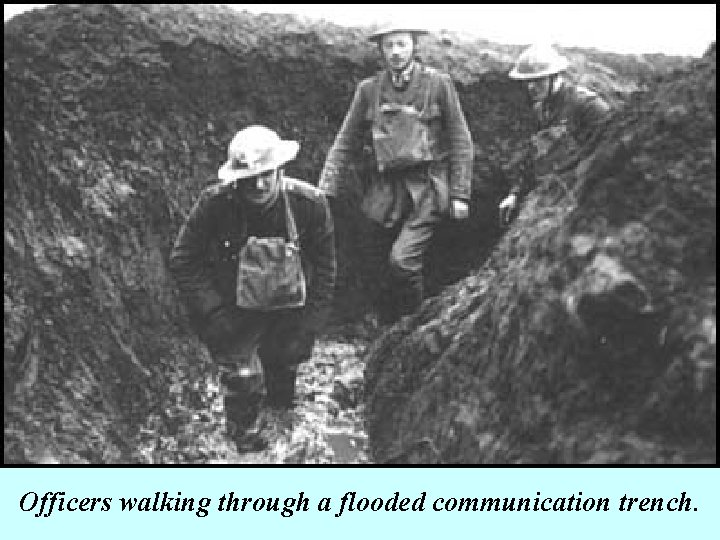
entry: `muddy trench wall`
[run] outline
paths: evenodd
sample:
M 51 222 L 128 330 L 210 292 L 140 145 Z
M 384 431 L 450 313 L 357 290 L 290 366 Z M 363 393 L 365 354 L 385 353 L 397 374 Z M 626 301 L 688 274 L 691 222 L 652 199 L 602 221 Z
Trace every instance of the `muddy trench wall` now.
M 61 5 L 20 16 L 5 24 L 4 47 L 4 303 L 5 461 L 41 461 L 45 455 L 62 462 L 146 461 L 153 458 L 138 453 L 137 444 L 152 430 L 183 445 L 184 428 L 197 415 L 197 382 L 210 358 L 190 331 L 166 265 L 169 249 L 184 218 L 200 190 L 212 180 L 236 129 L 259 122 L 301 142 L 301 153 L 287 173 L 316 183 L 324 158 L 345 113 L 357 81 L 377 70 L 377 55 L 360 30 L 327 25 L 313 27 L 284 16 L 252 16 L 218 8 L 115 5 Z M 452 72 L 476 145 L 473 215 L 468 228 L 446 227 L 440 234 L 430 278 L 435 292 L 479 263 L 498 234 L 492 209 L 514 175 L 523 173 L 516 163 L 526 141 L 529 113 L 522 90 L 503 77 L 518 48 L 446 39 L 427 44 L 427 62 Z M 357 280 L 350 251 L 341 246 L 342 264 L 338 311 L 354 318 L 363 311 L 356 299 L 342 295 Z M 682 60 L 647 67 L 639 60 L 613 81 L 620 93 L 640 88 L 638 73 L 647 80 Z
M 657 83 L 649 92 L 634 97 L 599 133 L 591 147 L 582 148 L 569 170 L 545 176 L 524 203 L 521 214 L 482 268 L 424 305 L 420 313 L 401 322 L 378 340 L 369 355 L 366 380 L 369 436 L 377 462 L 395 463 L 713 463 L 716 456 L 716 62 L 714 45 L 703 59 Z

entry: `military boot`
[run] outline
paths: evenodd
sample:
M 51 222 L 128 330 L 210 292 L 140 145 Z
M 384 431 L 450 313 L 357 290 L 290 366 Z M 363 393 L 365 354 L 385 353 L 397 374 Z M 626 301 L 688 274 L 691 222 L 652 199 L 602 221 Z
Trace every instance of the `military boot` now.
M 422 286 L 412 283 L 406 283 L 398 292 L 396 303 L 398 314 L 398 318 L 415 313 L 418 311 L 423 300 Z
M 297 373 L 297 366 L 291 367 L 283 367 L 273 370 L 268 370 L 266 378 L 267 398 L 266 402 L 269 406 L 279 409 L 290 409 L 294 407 L 295 401 L 295 385 Z
M 422 278 L 418 276 L 395 276 L 393 280 L 392 295 L 389 296 L 394 308 L 395 319 L 390 322 L 395 322 L 404 316 L 417 312 L 423 300 L 423 287 Z
M 264 399 L 264 394 L 261 375 L 255 375 L 244 377 L 237 374 L 223 374 L 221 380 L 223 387 L 226 416 L 227 434 L 235 443 L 239 452 L 256 451 L 262 450 L 267 446 L 267 442 L 261 437 L 262 427 L 259 423 L 260 413 Z

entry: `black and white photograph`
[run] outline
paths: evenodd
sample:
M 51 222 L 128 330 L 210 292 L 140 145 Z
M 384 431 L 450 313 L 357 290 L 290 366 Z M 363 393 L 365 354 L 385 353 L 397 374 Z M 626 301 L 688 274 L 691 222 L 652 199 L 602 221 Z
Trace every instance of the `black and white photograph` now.
M 261 466 L 692 465 L 716 464 L 716 4 L 4 4 L 4 463 L 8 465 L 257 465 Z

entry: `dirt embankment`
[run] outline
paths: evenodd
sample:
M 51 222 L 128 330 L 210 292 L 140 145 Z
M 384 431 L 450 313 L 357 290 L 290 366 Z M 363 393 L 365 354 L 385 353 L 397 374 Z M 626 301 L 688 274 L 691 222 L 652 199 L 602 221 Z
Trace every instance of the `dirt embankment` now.
M 202 461 L 212 457 L 199 453 L 196 441 L 203 428 L 202 373 L 210 363 L 206 352 L 189 330 L 166 266 L 169 249 L 179 227 L 201 188 L 213 179 L 234 131 L 251 123 L 263 123 L 302 143 L 302 150 L 287 172 L 314 183 L 358 81 L 377 70 L 377 56 L 362 30 L 302 23 L 291 17 L 243 15 L 223 8 L 109 5 L 58 5 L 16 17 L 4 26 L 4 305 L 5 461 L 148 462 L 172 450 L 179 461 Z M 518 47 L 464 42 L 451 35 L 427 40 L 426 61 L 453 73 L 477 148 L 473 218 L 466 230 L 447 228 L 440 237 L 455 239 L 433 255 L 437 270 L 430 278 L 435 287 L 461 277 L 484 256 L 498 235 L 491 210 L 512 176 L 523 172 L 517 163 L 526 143 L 528 111 L 523 91 L 504 76 Z M 623 95 L 686 61 L 666 58 L 656 62 L 629 56 L 622 72 L 594 67 L 606 57 L 600 53 L 578 53 L 580 73 Z M 358 279 L 352 270 L 352 250 L 343 243 L 339 312 L 358 317 L 363 306 L 346 293 Z M 339 216 L 340 227 L 352 239 L 352 227 Z
M 576 158 L 567 172 L 546 175 L 525 203 L 521 215 L 482 268 L 424 305 L 421 313 L 402 322 L 379 340 L 369 355 L 367 374 L 368 430 L 374 458 L 380 462 L 457 463 L 660 463 L 715 462 L 716 442 L 716 62 L 714 45 L 703 59 L 657 82 L 648 92 L 635 97 Z

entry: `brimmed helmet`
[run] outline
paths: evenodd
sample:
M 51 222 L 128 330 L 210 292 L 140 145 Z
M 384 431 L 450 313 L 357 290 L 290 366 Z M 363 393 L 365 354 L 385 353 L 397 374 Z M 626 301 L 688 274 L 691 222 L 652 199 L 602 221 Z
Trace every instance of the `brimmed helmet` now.
M 413 25 L 405 25 L 397 23 L 393 23 L 389 24 L 386 24 L 382 26 L 368 37 L 368 41 L 379 42 L 384 35 L 399 32 L 408 32 L 414 35 L 414 36 L 428 34 L 429 32 L 425 29 L 419 28 Z
M 263 126 L 253 125 L 238 131 L 228 147 L 228 161 L 218 170 L 218 177 L 224 184 L 245 178 L 250 178 L 271 170 L 278 168 L 287 162 L 295 158 L 299 150 L 299 142 L 282 140 L 275 132 Z
M 568 60 L 557 52 L 551 45 L 540 45 L 536 44 L 529 47 L 522 52 L 518 58 L 513 69 L 509 73 L 510 78 L 518 80 L 526 80 L 540 78 L 557 74 L 566 70 L 569 66 Z

